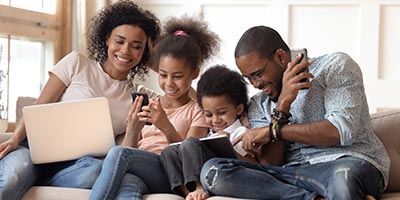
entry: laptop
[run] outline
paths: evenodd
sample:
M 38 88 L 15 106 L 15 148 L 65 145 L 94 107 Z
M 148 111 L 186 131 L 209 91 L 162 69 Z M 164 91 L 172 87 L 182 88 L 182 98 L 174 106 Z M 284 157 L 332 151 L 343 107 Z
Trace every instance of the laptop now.
M 108 102 L 105 97 L 94 98 L 37 105 L 23 107 L 23 116 L 25 123 L 26 132 L 32 161 L 35 164 L 50 163 L 77 159 L 86 156 L 98 157 L 106 155 L 110 148 L 115 146 L 115 142 L 114 137 L 110 112 Z
M 232 144 L 227 136 L 223 135 L 219 135 L 215 136 L 202 138 L 198 139 L 201 141 L 214 153 L 219 157 L 230 158 L 237 158 L 234 147 L 233 148 Z M 172 143 L 169 145 L 178 145 L 182 142 L 177 142 L 176 143 Z

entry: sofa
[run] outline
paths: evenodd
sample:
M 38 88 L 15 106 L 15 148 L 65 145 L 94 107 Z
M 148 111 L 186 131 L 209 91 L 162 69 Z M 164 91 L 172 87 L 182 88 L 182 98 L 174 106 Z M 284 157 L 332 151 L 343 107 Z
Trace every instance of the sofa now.
M 390 178 L 389 183 L 381 199 L 386 200 L 400 200 L 400 109 L 396 110 L 393 110 L 375 113 L 371 114 L 372 125 L 374 130 L 378 137 L 382 140 L 391 160 Z M 86 189 L 64 188 L 59 187 L 33 186 L 28 191 L 23 198 L 25 200 L 52 200 L 56 199 L 69 200 L 81 200 L 88 199 L 91 190 Z M 148 194 L 150 195 L 145 195 L 144 200 L 182 200 L 185 198 L 171 194 Z M 34 104 L 35 99 L 30 97 L 20 97 L 17 102 L 17 121 L 21 116 L 21 111 L 23 106 Z M 215 196 L 208 198 L 210 200 L 239 200 L 236 198 Z M 4 141 L 11 136 L 12 133 L 0 133 L 0 142 Z

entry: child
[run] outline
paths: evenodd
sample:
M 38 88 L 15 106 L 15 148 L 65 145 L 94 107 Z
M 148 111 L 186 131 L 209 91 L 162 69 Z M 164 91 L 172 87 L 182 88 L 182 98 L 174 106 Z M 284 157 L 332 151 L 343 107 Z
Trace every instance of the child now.
M 181 18 L 171 18 L 164 27 L 164 32 L 154 50 L 153 64 L 158 67 L 158 84 L 165 94 L 156 100 L 152 99 L 148 106 L 142 106 L 143 96 L 135 99 L 129 112 L 126 132 L 122 145 L 128 147 L 113 147 L 106 156 L 101 173 L 92 189 L 90 199 L 117 199 L 121 197 L 132 199 L 141 199 L 144 193 L 171 192 L 168 180 L 162 167 L 159 154 L 171 143 L 181 141 L 188 137 L 205 137 L 209 129 L 201 110 L 196 103 L 189 95 L 192 81 L 199 75 L 200 67 L 204 61 L 216 52 L 219 42 L 218 36 L 214 33 L 209 31 L 205 23 L 185 16 Z M 146 122 L 151 122 L 151 126 L 144 126 Z
M 248 99 L 246 84 L 240 74 L 228 69 L 224 66 L 216 66 L 210 68 L 202 75 L 197 88 L 197 100 L 199 105 L 202 109 L 207 123 L 211 128 L 211 136 L 215 134 L 222 134 L 226 135 L 233 141 L 247 130 L 241 123 L 239 119 L 242 114 L 246 112 Z M 162 153 L 161 156 L 163 166 L 168 175 L 172 191 L 185 195 L 186 199 L 193 200 L 205 199 L 209 196 L 202 187 L 199 181 L 199 177 L 202 165 L 209 159 L 217 156 L 209 149 L 197 138 L 188 138 L 179 145 L 168 146 Z

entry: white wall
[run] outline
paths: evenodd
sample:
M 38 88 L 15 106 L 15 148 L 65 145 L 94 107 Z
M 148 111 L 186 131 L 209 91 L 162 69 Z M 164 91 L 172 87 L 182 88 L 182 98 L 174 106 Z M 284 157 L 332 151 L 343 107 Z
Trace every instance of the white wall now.
M 242 33 L 250 27 L 261 24 L 272 27 L 277 30 L 292 48 L 301 47 L 307 47 L 310 57 L 316 56 L 334 51 L 342 51 L 348 53 L 360 66 L 363 72 L 367 96 L 371 112 L 383 109 L 400 108 L 400 92 L 396 89 L 400 82 L 400 68 L 395 55 L 400 53 L 400 0 L 327 0 L 323 1 L 309 0 L 185 0 L 142 0 L 136 2 L 143 7 L 152 11 L 163 21 L 169 16 L 179 16 L 185 13 L 191 14 L 197 13 L 209 22 L 211 29 L 218 33 L 222 39 L 221 54 L 205 66 L 223 63 L 236 70 L 233 54 L 237 42 Z M 156 73 L 144 84 L 159 91 L 157 83 Z M 250 94 L 254 94 L 257 90 L 251 89 Z

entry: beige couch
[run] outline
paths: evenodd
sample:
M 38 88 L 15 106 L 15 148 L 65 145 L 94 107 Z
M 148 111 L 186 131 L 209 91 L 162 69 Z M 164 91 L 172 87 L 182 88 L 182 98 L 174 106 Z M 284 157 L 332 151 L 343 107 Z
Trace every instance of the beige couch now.
M 388 152 L 391 159 L 391 164 L 389 185 L 381 198 L 385 200 L 400 200 L 400 110 L 392 110 L 394 111 L 389 111 L 371 114 L 373 128 L 378 136 L 383 142 Z M 63 188 L 51 187 L 35 186 L 30 188 L 28 192 L 24 195 L 24 200 L 51 200 L 55 199 L 72 200 L 81 200 L 88 199 L 91 190 L 81 189 Z M 180 196 L 168 194 L 151 194 L 145 196 L 144 200 L 184 200 Z M 17 103 L 17 119 L 22 114 L 19 112 L 24 105 L 29 105 L 35 100 L 31 98 L 20 98 Z M 233 200 L 236 198 L 220 197 L 211 197 L 210 200 Z M 0 142 L 6 140 L 11 134 L 0 134 Z

